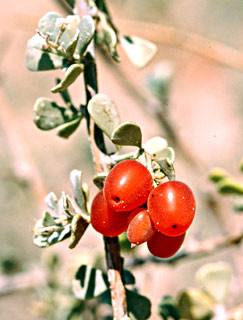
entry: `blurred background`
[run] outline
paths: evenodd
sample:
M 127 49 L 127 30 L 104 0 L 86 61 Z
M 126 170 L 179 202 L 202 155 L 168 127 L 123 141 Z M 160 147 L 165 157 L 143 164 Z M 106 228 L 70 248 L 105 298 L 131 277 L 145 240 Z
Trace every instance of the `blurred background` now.
M 224 168 L 237 178 L 241 179 L 239 165 L 243 149 L 243 93 L 242 89 L 243 77 L 243 5 L 242 0 L 183 0 L 179 1 L 151 0 L 136 0 L 130 1 L 110 0 L 108 4 L 116 26 L 124 34 L 133 34 L 157 43 L 158 53 L 151 63 L 142 70 L 136 69 L 127 58 L 120 47 L 118 51 L 123 61 L 118 65 L 106 58 L 102 52 L 97 52 L 99 91 L 108 95 L 115 101 L 119 109 L 122 121 L 134 121 L 142 127 L 144 142 L 154 136 L 163 136 L 176 151 L 175 167 L 177 178 L 191 186 L 197 197 L 197 215 L 184 243 L 185 247 L 195 240 L 201 242 L 219 236 L 238 234 L 242 231 L 242 216 L 233 213 L 232 198 L 217 194 L 215 186 L 208 179 L 209 170 L 215 166 Z M 83 170 L 84 180 L 90 186 L 91 199 L 98 190 L 92 183 L 93 170 L 91 155 L 87 139 L 85 122 L 68 140 L 57 137 L 54 131 L 45 132 L 37 129 L 32 120 L 34 103 L 39 96 L 59 100 L 49 91 L 54 85 L 54 78 L 63 75 L 61 71 L 32 73 L 26 69 L 25 62 L 26 43 L 34 33 L 40 18 L 48 11 L 56 11 L 65 15 L 64 9 L 55 1 L 48 0 L 36 1 L 10 1 L 0 3 L 0 169 L 0 319 L 55 319 L 45 317 L 42 304 L 46 278 L 45 269 L 51 256 L 59 255 L 60 263 L 57 268 L 62 284 L 69 285 L 80 263 L 98 263 L 103 257 L 103 239 L 89 227 L 77 248 L 71 251 L 65 241 L 49 249 L 40 249 L 34 246 L 32 240 L 32 229 L 45 207 L 44 196 L 53 190 L 59 197 L 62 191 L 72 195 L 69 174 L 72 169 Z M 132 267 L 140 293 L 149 296 L 153 302 L 153 314 L 151 319 L 157 319 L 157 305 L 164 294 L 175 296 L 183 288 L 198 287 L 194 273 L 207 262 L 223 261 L 229 264 L 232 274 L 226 308 L 231 309 L 241 303 L 243 291 L 242 252 L 239 245 L 230 247 L 200 259 L 181 261 L 174 266 L 149 261 L 140 266 Z M 158 100 L 148 87 L 148 78 L 157 71 L 170 81 L 164 101 Z M 74 103 L 86 102 L 82 84 L 77 81 L 70 89 Z M 147 255 L 146 245 L 142 245 L 135 254 L 142 257 Z M 124 253 L 128 258 L 128 262 L 132 260 L 131 253 Z M 89 313 L 84 319 L 93 319 Z

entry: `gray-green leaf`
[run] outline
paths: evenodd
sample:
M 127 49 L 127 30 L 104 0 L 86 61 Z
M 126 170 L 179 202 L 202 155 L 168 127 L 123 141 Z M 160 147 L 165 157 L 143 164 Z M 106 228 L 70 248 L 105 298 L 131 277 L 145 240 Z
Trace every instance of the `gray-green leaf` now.
M 82 211 L 87 212 L 86 201 L 85 197 L 83 193 L 82 186 L 82 172 L 78 170 L 72 170 L 70 174 L 70 178 L 72 187 L 77 205 L 81 208 Z
M 56 194 L 54 192 L 50 192 L 45 198 L 45 202 L 48 207 L 58 214 L 58 200 Z
M 107 96 L 104 94 L 96 94 L 89 102 L 88 106 L 88 110 L 91 116 L 94 120 L 97 126 L 110 138 L 114 129 L 120 124 L 120 120 L 118 111 L 116 106 L 112 100 Z
M 151 60 L 155 55 L 157 53 L 157 49 L 156 45 L 144 39 L 134 36 L 123 36 L 120 38 L 121 44 L 126 53 L 128 57 L 131 61 L 136 67 L 141 68 L 145 67 Z
M 112 132 L 111 139 L 114 144 L 126 146 L 136 146 L 140 148 L 141 148 L 142 142 L 142 135 L 140 127 L 136 124 L 132 122 L 125 122 L 121 124 Z
M 42 129 L 43 130 L 50 130 L 55 128 L 69 120 L 69 121 L 72 119 L 68 119 L 68 117 L 65 113 L 66 109 L 58 105 L 53 101 L 47 98 L 38 98 L 34 106 L 34 121 L 38 128 Z
M 64 67 L 67 61 L 67 59 L 63 56 L 48 51 L 48 50 L 44 49 L 45 44 L 45 40 L 42 38 L 37 34 L 34 36 L 28 41 L 26 55 L 26 64 L 27 68 L 31 71 L 43 71 L 55 69 L 59 69 Z
M 95 33 L 95 25 L 94 21 L 90 15 L 85 15 L 81 20 L 78 27 L 80 32 L 79 34 L 79 38 L 77 46 L 77 50 L 76 50 L 80 57 L 82 56 L 93 38 Z
M 71 227 L 72 225 L 71 231 L 71 235 L 70 239 L 69 248 L 71 249 L 75 248 L 78 243 L 86 230 L 89 224 L 85 218 L 78 213 L 73 217 Z

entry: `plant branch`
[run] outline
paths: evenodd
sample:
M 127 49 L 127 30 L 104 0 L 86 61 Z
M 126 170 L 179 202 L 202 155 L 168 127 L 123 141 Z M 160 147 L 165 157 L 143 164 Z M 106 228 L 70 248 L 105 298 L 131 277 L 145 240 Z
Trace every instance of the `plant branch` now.
M 127 312 L 126 291 L 122 279 L 122 267 L 118 237 L 104 237 L 108 280 L 110 285 L 112 305 L 113 313 L 113 317 L 115 320 L 128 319 Z M 90 117 L 86 110 L 87 127 L 89 135 L 90 147 L 91 147 L 96 174 L 109 171 L 105 160 L 106 154 L 106 150 L 104 142 L 104 137 L 102 131 L 98 128 Z M 98 92 L 97 73 L 95 59 L 93 55 L 93 47 L 91 51 L 88 48 L 88 52 L 86 55 L 84 74 L 86 97 L 86 109 L 92 96 Z M 76 2 L 79 15 L 89 14 L 92 15 L 92 10 L 88 6 L 88 1 L 80 0 Z M 90 48 L 95 44 L 91 43 L 89 47 Z
M 239 245 L 243 239 L 243 231 L 239 234 L 235 235 L 231 235 L 224 237 L 219 237 L 203 241 L 204 242 L 195 241 L 191 240 L 189 245 L 177 255 L 176 255 L 169 259 L 159 259 L 152 256 L 148 256 L 147 258 L 141 259 L 136 259 L 130 263 L 129 267 L 140 265 L 150 262 L 169 264 L 175 264 L 184 260 L 192 260 L 206 257 L 213 254 L 230 247 Z

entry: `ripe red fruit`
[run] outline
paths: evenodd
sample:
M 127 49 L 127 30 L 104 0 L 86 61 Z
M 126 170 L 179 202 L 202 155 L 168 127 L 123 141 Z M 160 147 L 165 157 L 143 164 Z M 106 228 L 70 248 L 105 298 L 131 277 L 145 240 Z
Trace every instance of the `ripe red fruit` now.
M 146 202 L 149 194 L 153 188 L 153 180 L 151 175 L 147 168 L 140 163 L 134 160 L 124 160 L 113 167 L 107 177 L 105 181 L 104 188 L 104 195 L 106 200 L 108 204 L 113 210 L 118 211 L 129 211 L 140 206 Z
M 156 229 L 160 232 L 168 236 L 178 236 L 184 233 L 188 229 L 191 224 L 195 214 L 196 205 L 194 196 L 190 188 L 185 184 L 179 181 L 169 181 L 160 185 L 153 190 L 150 194 L 148 200 L 148 210 L 151 218 L 154 224 Z
M 155 256 L 161 258 L 166 258 L 170 257 L 176 253 L 179 249 L 181 246 L 183 242 L 185 237 L 185 233 L 179 236 L 175 237 L 169 237 L 157 231 L 154 235 L 147 243 L 148 250 Z
M 130 242 L 137 245 L 145 242 L 152 238 L 155 232 L 155 228 L 154 227 L 147 211 L 143 209 L 133 217 L 129 224 L 127 231 L 127 237 Z
M 119 235 L 127 229 L 128 224 L 127 219 L 128 221 L 128 214 L 130 213 L 125 213 L 121 214 L 115 211 L 108 207 L 102 191 L 100 191 L 93 200 L 91 208 L 91 223 L 94 229 L 100 233 L 106 236 L 110 237 L 114 237 Z

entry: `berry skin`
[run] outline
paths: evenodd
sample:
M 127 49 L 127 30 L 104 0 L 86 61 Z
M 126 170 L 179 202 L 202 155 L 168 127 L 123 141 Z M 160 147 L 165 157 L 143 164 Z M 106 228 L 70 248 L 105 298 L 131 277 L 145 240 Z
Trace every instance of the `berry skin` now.
M 178 236 L 186 232 L 191 224 L 195 214 L 196 205 L 194 196 L 191 190 L 187 185 L 182 182 L 178 181 L 169 181 L 160 185 L 153 190 L 150 194 L 148 200 L 148 210 L 151 218 L 154 224 L 156 229 L 160 232 L 168 236 Z
M 105 181 L 104 188 L 104 195 L 106 200 L 108 204 L 113 210 L 121 212 L 126 211 L 130 211 L 140 206 L 147 201 L 148 196 L 153 188 L 153 180 L 151 175 L 147 168 L 140 163 L 134 160 L 124 160 L 112 168 Z
M 143 209 L 133 217 L 129 224 L 127 231 L 127 237 L 130 242 L 134 244 L 138 245 L 147 241 L 151 239 L 155 232 L 155 229 L 153 225 L 149 215 L 147 211 Z
M 128 217 L 129 213 L 120 214 L 116 212 L 106 205 L 107 203 L 103 195 L 103 191 L 100 191 L 93 200 L 91 207 L 91 223 L 94 229 L 98 232 L 106 236 L 110 237 L 114 237 L 119 235 L 127 229 L 128 223 Z
M 175 237 L 169 237 L 157 231 L 156 232 L 152 238 L 147 242 L 147 246 L 150 253 L 157 257 L 162 258 L 166 258 L 170 257 L 176 253 L 179 249 L 181 246 L 183 242 L 185 237 L 185 233 L 179 236 Z

